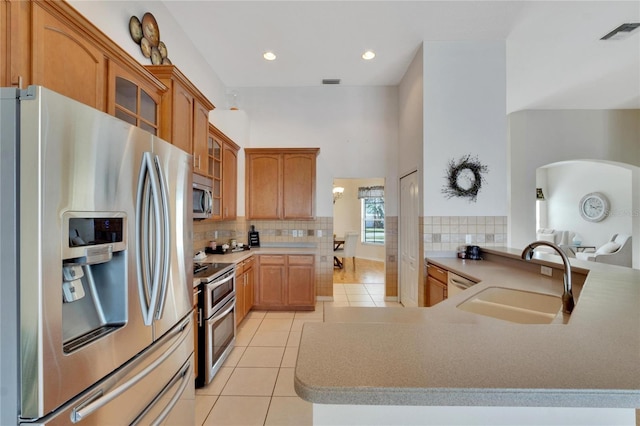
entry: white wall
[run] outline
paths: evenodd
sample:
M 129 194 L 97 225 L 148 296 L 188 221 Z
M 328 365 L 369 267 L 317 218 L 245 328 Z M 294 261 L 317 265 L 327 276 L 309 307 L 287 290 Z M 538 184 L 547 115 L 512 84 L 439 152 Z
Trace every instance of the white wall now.
M 560 161 L 583 159 L 608 160 L 639 166 L 640 162 L 640 110 L 528 110 L 509 114 L 509 243 L 509 247 L 522 247 L 535 239 L 535 206 L 536 168 Z M 638 190 L 634 188 L 634 210 L 639 196 Z
M 361 201 L 357 198 L 358 194 L 358 188 L 365 186 L 385 186 L 385 214 L 387 205 L 386 200 L 386 192 L 385 179 L 379 178 L 373 178 L 369 179 L 334 179 L 334 186 L 341 186 L 345 188 L 344 195 L 333 204 L 333 213 L 334 233 L 338 236 L 342 236 L 349 231 L 355 231 L 361 233 Z M 356 257 L 366 259 L 381 261 L 385 261 L 385 246 L 369 244 L 362 244 L 360 236 L 356 250 Z
M 424 216 L 506 216 L 507 175 L 506 70 L 505 43 L 497 41 L 479 42 L 427 42 L 424 46 Z M 489 166 L 485 181 L 475 203 L 463 198 L 447 199 L 442 193 L 448 161 L 452 159 L 456 161 L 467 154 L 478 157 L 480 163 Z
M 317 87 L 282 88 L 237 88 L 243 100 L 244 109 L 250 117 L 250 147 L 321 147 L 317 161 L 316 196 L 317 204 L 316 215 L 322 217 L 333 216 L 332 189 L 334 178 L 352 178 L 387 177 L 396 174 L 396 155 L 391 155 L 389 146 L 397 146 L 398 122 L 397 88 L 393 87 L 366 87 L 323 86 Z M 391 192 L 386 198 L 391 206 L 398 203 Z
M 538 175 L 546 174 L 546 183 L 542 186 L 538 183 L 539 187 L 543 187 L 546 200 L 540 204 L 546 206 L 548 221 L 545 227 L 560 230 L 566 230 L 575 232 L 581 236 L 582 244 L 598 247 L 610 240 L 612 235 L 618 233 L 631 235 L 633 227 L 632 213 L 633 209 L 632 170 L 612 163 L 584 161 L 568 161 L 554 164 L 541 168 Z M 611 214 L 602 221 L 595 223 L 584 220 L 579 213 L 578 205 L 583 196 L 592 192 L 601 192 L 610 200 Z

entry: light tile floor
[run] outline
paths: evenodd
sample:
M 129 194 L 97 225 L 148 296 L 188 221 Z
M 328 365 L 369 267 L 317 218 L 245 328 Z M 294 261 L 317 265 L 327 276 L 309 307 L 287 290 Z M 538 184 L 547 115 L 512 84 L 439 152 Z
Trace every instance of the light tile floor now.
M 243 425 L 290 425 L 303 426 L 312 424 L 312 404 L 303 400 L 296 395 L 293 384 L 294 371 L 303 322 L 322 322 L 324 318 L 324 306 L 402 306 L 396 302 L 384 302 L 384 284 L 334 284 L 334 302 L 318 302 L 314 312 L 275 312 L 251 311 L 238 327 L 235 346 L 227 360 L 208 386 L 196 390 L 196 425 Z

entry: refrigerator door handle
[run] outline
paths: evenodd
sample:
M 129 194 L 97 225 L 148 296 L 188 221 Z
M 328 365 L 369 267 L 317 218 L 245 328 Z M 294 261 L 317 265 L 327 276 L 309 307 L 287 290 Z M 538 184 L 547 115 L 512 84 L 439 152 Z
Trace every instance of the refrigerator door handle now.
M 158 320 L 162 318 L 166 296 L 166 293 L 169 281 L 169 273 L 171 250 L 171 238 L 170 227 L 171 221 L 169 209 L 169 199 L 167 189 L 167 183 L 161 168 L 159 157 L 156 155 L 154 159 L 155 168 L 159 185 L 160 204 L 162 208 L 162 218 L 163 234 L 161 250 L 163 256 L 162 269 L 159 298 L 155 310 L 155 319 Z
M 186 335 L 180 336 L 188 327 L 191 317 L 188 317 L 182 324 L 173 331 L 175 340 L 167 350 L 158 358 L 126 382 L 118 386 L 114 389 L 106 393 L 102 389 L 93 394 L 88 400 L 84 401 L 72 410 L 71 419 L 73 423 L 78 423 L 100 408 L 106 405 L 129 389 L 152 372 L 169 358 L 182 343 Z
M 149 425 L 156 426 L 162 424 L 162 423 L 170 413 L 179 400 L 187 386 L 190 382 L 189 378 L 191 377 L 189 373 L 192 368 L 193 368 L 190 360 L 183 367 L 178 374 L 175 375 L 160 394 L 150 403 L 148 409 L 140 415 L 130 426 L 140 425 L 149 409 L 159 400 L 163 397 L 166 392 L 174 386 L 177 382 L 181 381 L 179 388 L 176 391 L 157 418 L 152 421 Z
M 159 288 L 161 277 L 157 270 L 158 266 L 162 260 L 162 233 L 159 197 L 159 184 L 155 172 L 151 152 L 144 152 L 138 178 L 136 210 L 136 256 L 139 297 L 145 325 L 152 325 L 154 308 L 157 304 Z M 155 243 L 152 249 L 150 245 L 149 203 L 153 208 L 153 218 Z M 148 286 L 148 280 L 151 280 L 151 293 L 148 298 L 145 290 Z M 151 255 L 155 255 L 155 259 L 151 265 Z

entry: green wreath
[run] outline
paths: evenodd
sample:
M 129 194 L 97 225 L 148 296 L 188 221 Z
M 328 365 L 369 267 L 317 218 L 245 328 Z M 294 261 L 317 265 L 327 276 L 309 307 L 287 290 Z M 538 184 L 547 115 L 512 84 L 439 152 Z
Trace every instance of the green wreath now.
M 473 157 L 469 154 L 460 158 L 457 162 L 453 159 L 449 160 L 445 178 L 447 182 L 443 187 L 442 192 L 448 200 L 453 197 L 460 197 L 467 198 L 471 201 L 476 202 L 478 194 L 486 180 L 484 174 L 488 172 L 488 167 L 480 163 L 477 157 Z

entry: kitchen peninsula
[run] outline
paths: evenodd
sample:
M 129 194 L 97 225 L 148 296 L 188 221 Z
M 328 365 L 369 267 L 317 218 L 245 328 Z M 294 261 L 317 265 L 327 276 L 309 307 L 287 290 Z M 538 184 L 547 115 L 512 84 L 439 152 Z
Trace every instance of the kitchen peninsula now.
M 314 404 L 314 424 L 461 424 L 519 424 L 635 424 L 635 407 L 640 406 L 640 270 L 572 260 L 574 272 L 586 276 L 573 313 L 550 324 L 517 324 L 463 311 L 455 307 L 489 287 L 501 287 L 560 295 L 563 281 L 531 271 L 531 263 L 520 261 L 520 249 L 486 249 L 492 260 L 474 261 L 445 258 L 427 259 L 456 273 L 480 281 L 475 286 L 430 308 L 333 308 L 325 311 L 325 323 L 304 324 L 295 374 L 295 387 L 298 395 Z M 541 264 L 561 270 L 558 256 L 537 253 L 533 266 L 539 269 Z

